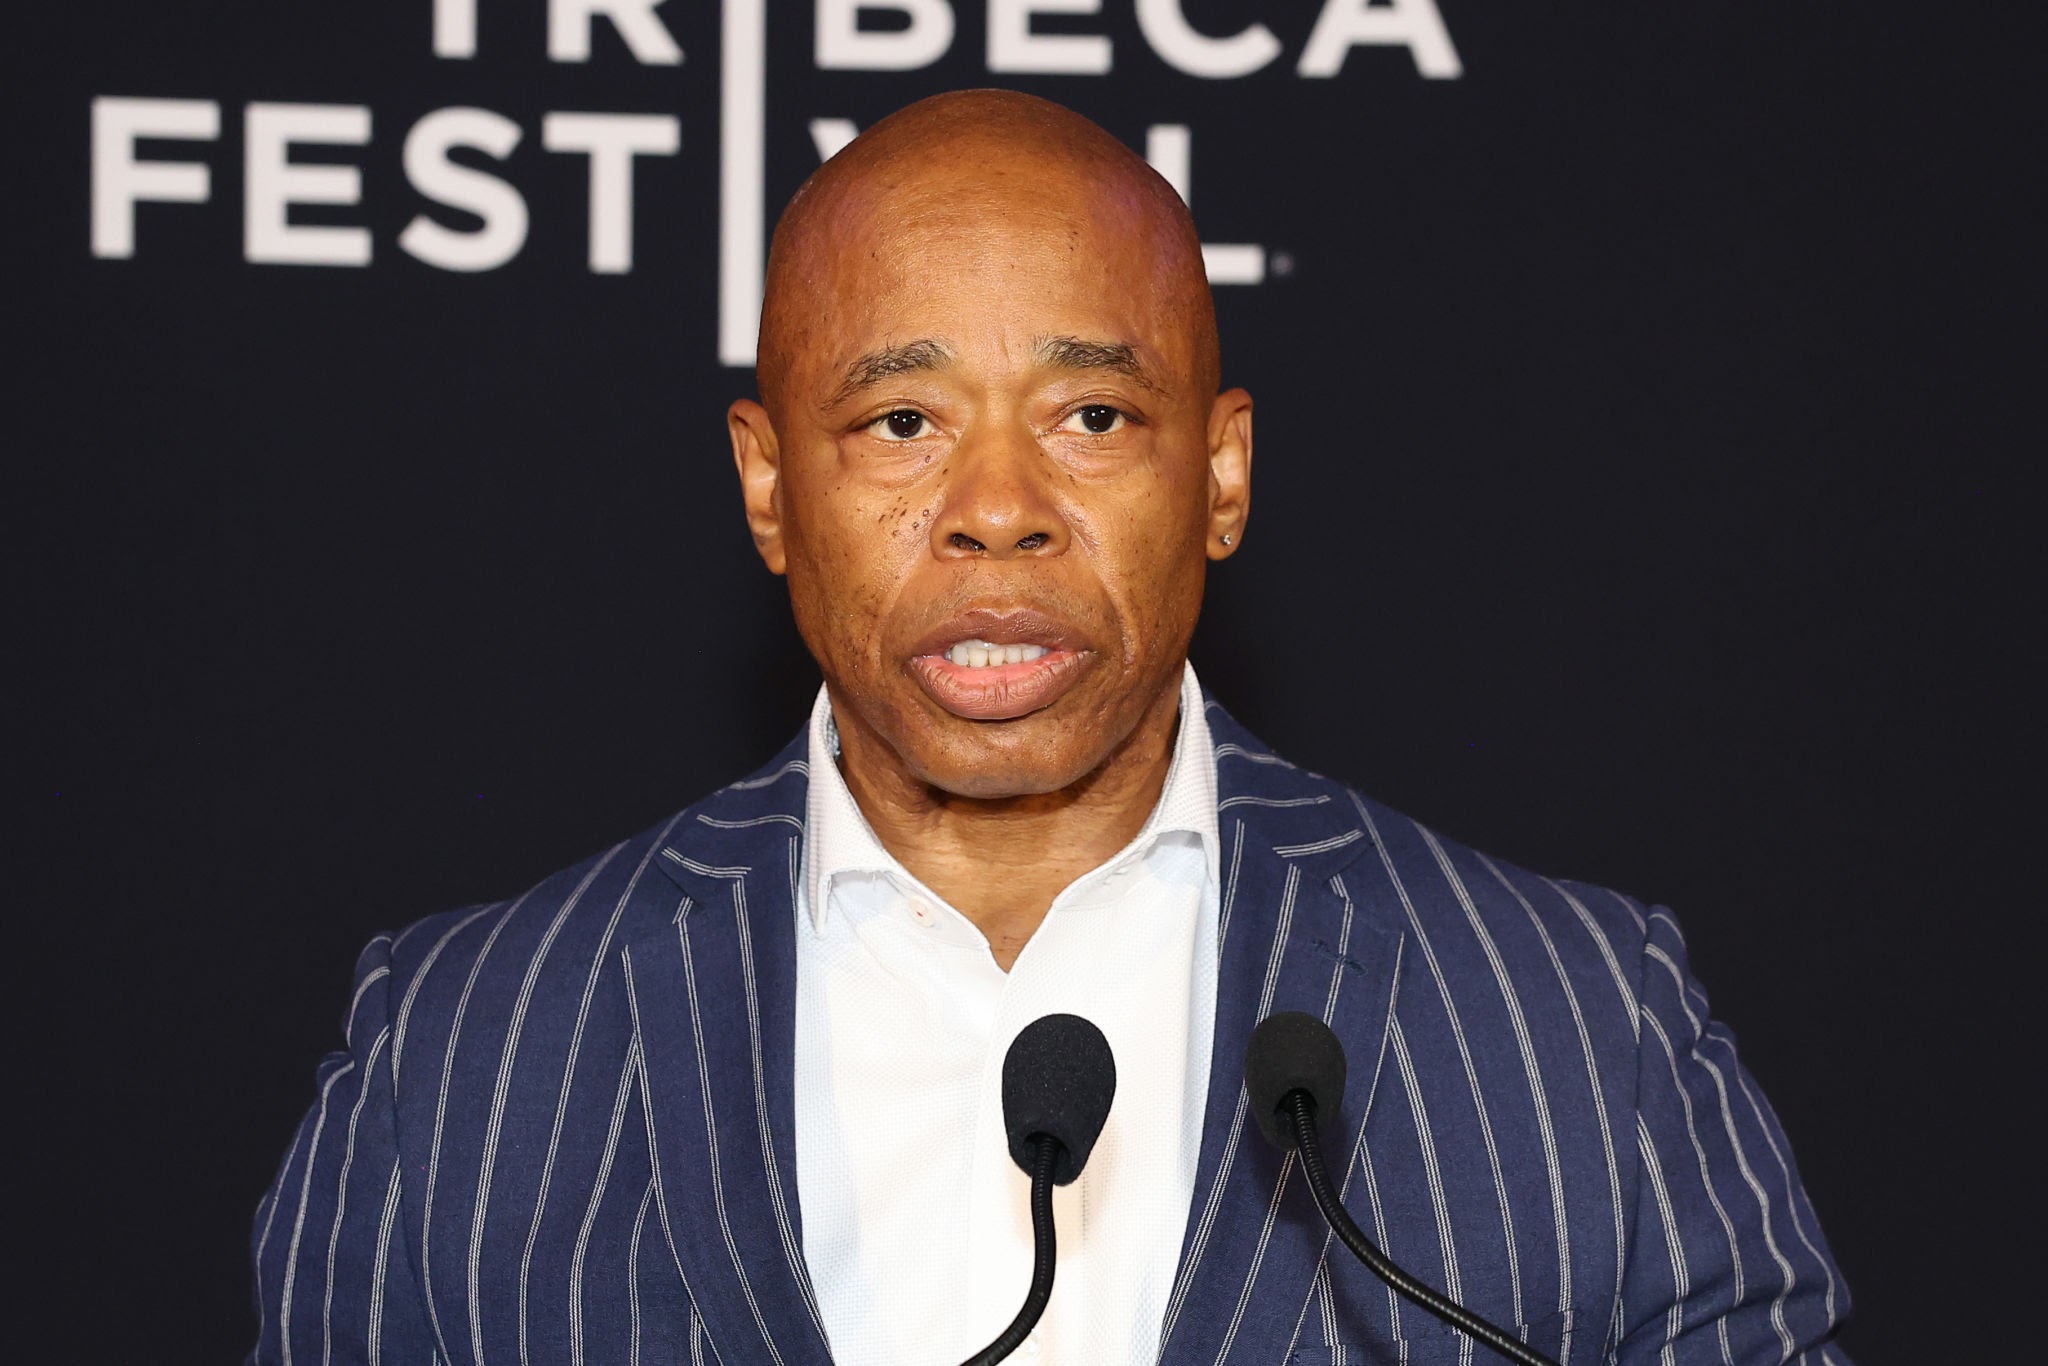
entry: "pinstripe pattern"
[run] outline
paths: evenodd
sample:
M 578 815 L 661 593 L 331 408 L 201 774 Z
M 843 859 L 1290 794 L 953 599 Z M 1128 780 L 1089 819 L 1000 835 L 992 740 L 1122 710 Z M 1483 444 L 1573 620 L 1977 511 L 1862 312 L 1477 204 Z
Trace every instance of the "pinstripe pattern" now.
M 1506 965 L 1472 898 L 1435 835 L 1423 830 L 1424 838 L 1487 960 L 1512 1026 L 1542 1144 L 1545 1174 L 1552 1212 L 1558 1271 L 1557 1312 L 1567 1314 L 1572 1308 L 1570 1232 L 1564 1204 L 1562 1169 L 1555 1129 L 1537 1055 L 1524 1011 Z M 1519 1288 L 1515 1300 L 1520 1304 Z
M 420 1264 L 431 1266 L 431 1237 L 435 1223 L 433 1216 L 449 1100 L 455 1089 L 452 1084 L 457 1047 L 473 993 L 494 945 L 527 899 L 522 897 L 497 916 L 482 946 L 477 953 L 455 1006 L 446 1044 L 427 1164 L 423 1214 L 420 1224 Z M 477 1302 L 472 1295 L 467 1298 L 472 1360 L 482 1366 L 483 1352 Z M 425 1306 L 442 1356 L 450 1356 L 435 1297 L 429 1294 Z M 478 1193 L 481 1198 L 488 1184 L 489 1155 L 493 1145 L 487 1136 L 484 1145 L 484 1159 L 479 1168 Z M 472 1223 L 481 1232 L 481 1203 Z
M 292 1170 L 299 1157 L 299 1146 L 304 1140 L 308 1126 L 301 1125 L 270 1189 L 259 1206 L 254 1254 L 255 1297 L 258 1316 L 259 1340 L 265 1335 L 271 1302 L 266 1295 L 263 1281 L 266 1262 L 266 1255 L 278 1205 L 284 1193 L 286 1173 Z M 311 1126 L 317 1133 L 317 1122 Z
M 321 1088 L 319 1107 L 313 1130 L 313 1140 L 304 1169 L 300 1187 L 297 1216 L 294 1221 L 283 1281 L 279 1331 L 284 1344 L 284 1362 L 288 1366 L 292 1359 L 290 1322 L 294 1300 L 293 1291 L 301 1263 L 299 1252 L 318 1155 L 320 1139 L 326 1122 L 328 1100 L 336 1084 L 356 1068 L 352 1059 L 335 1069 Z
M 1784 1317 L 1785 1302 L 1797 1286 L 1796 1272 L 1773 1238 L 1771 1198 L 1750 1166 L 1735 1122 L 1725 1077 L 1717 1064 L 1703 1054 L 1695 1054 L 1711 1079 L 1719 1102 L 1724 1129 L 1740 1175 L 1756 1201 L 1763 1240 L 1778 1271 L 1781 1289 L 1771 1302 L 1771 1321 L 1786 1354 L 1796 1350 Z M 1709 1161 L 1692 1123 L 1692 1105 L 1684 1090 L 1674 1050 L 1661 1025 L 1652 1017 L 1647 1021 L 1656 1031 L 1673 1069 L 1674 1088 L 1682 1100 L 1700 1163 L 1702 1181 L 1728 1232 L 1737 1296 L 1741 1295 L 1742 1276 L 1739 1248 L 1733 1226 L 1714 1191 Z M 1670 975 L 1696 1037 L 1706 1028 L 1686 998 L 1689 984 L 1669 953 L 1653 943 L 1647 955 Z M 1675 937 L 1679 933 L 1674 919 L 1660 910 L 1652 916 L 1663 921 Z
M 745 993 L 750 1065 L 761 1157 L 766 1172 L 768 1192 L 786 1264 L 800 1287 L 804 1304 L 820 1340 L 826 1336 L 823 1322 L 813 1295 L 776 1155 L 766 1096 L 762 1049 L 761 1013 L 744 881 L 735 881 L 732 894 Z M 794 906 L 800 865 L 800 846 L 795 840 L 787 844 L 785 895 Z
M 1384 1209 L 1369 1149 L 1361 1141 L 1358 1158 L 1358 1168 L 1364 1175 L 1366 1203 L 1372 1217 L 1373 1235 L 1378 1245 L 1385 1250 L 1390 1244 Z M 1325 1259 L 1321 1272 L 1323 1282 L 1325 1343 L 1340 1352 L 1336 1312 L 1335 1295 L 1328 1274 L 1328 1252 L 1326 1244 Z M 1398 1326 L 1401 1304 L 1398 1295 L 1391 1287 L 1385 1287 L 1389 1323 Z M 1400 1358 L 1405 1361 L 1410 1341 L 1403 1337 L 1398 1340 Z
M 1637 1137 L 1639 1152 L 1649 1192 L 1654 1199 L 1655 1211 L 1671 1274 L 1674 1292 L 1666 1312 L 1665 1339 L 1659 1350 L 1659 1362 L 1669 1363 L 1675 1359 L 1675 1341 L 1683 1325 L 1683 1301 L 1690 1292 L 1690 1273 L 1686 1255 L 1655 1140 L 1639 1116 Z M 1727 1352 L 1723 1341 L 1723 1356 Z
M 771 1361 L 781 1366 L 784 1360 L 750 1279 L 733 1230 L 723 1177 L 715 1104 L 706 1054 L 704 1026 L 686 916 L 679 922 L 678 931 L 692 1037 L 695 1048 L 705 1129 L 705 1154 L 713 1200 L 712 1206 L 720 1233 L 750 1315 Z M 636 1033 L 641 1028 L 637 994 L 632 997 Z
M 1267 752 L 1212 703 L 1224 861 L 1214 1068 L 1193 1203 L 1158 1356 L 1164 1365 L 1474 1361 L 1469 1343 L 1394 1297 L 1331 1241 L 1291 1163 L 1251 1133 L 1234 1064 L 1255 1021 L 1276 1008 L 1320 1013 L 1343 1040 L 1354 1071 L 1342 1113 L 1324 1126 L 1347 1203 L 1391 1256 L 1570 1366 L 1849 1365 L 1832 1333 L 1849 1305 L 1775 1118 L 1708 1009 L 1670 913 L 1490 861 Z M 322 1063 L 315 1095 L 252 1225 L 259 1335 L 251 1361 L 312 1363 L 819 1366 L 830 1360 L 802 1256 L 793 1144 L 794 890 L 807 780 L 801 739 L 761 773 L 509 902 L 457 911 L 373 940 L 360 959 L 345 1021 L 348 1048 Z
M 629 1324 L 631 1336 L 629 1361 L 635 1366 L 640 1362 L 641 1328 L 641 1314 L 637 1281 L 629 1283 Z M 646 1225 L 646 1215 L 655 1192 L 655 1183 L 651 1179 L 636 1212 L 629 1244 L 632 1262 L 636 1264 Z M 701 1354 L 698 1348 L 698 1319 L 693 1309 L 690 1314 L 693 1360 Z
M 346 1209 L 349 1180 L 354 1164 L 358 1128 L 363 1107 L 370 1094 L 369 1090 L 360 1088 L 348 1124 L 344 1155 L 337 1184 L 336 1216 L 331 1222 L 328 1243 L 327 1272 L 322 1301 L 323 1363 L 331 1362 L 333 1337 L 332 1315 L 335 1255 L 343 1227 L 341 1211 Z M 365 1065 L 366 1070 L 374 1071 L 378 1056 L 389 1039 L 389 1029 L 378 1032 Z M 284 1297 L 287 1306 L 292 1298 L 287 1291 Z M 313 1165 L 309 1159 L 309 1175 Z
M 1626 1215 L 1623 1203 L 1614 1141 L 1596 1054 L 1588 1029 L 1586 1015 L 1549 926 L 1496 862 L 1481 856 L 1482 864 L 1521 909 L 1541 945 L 1553 973 L 1559 995 L 1567 1006 L 1585 1069 L 1588 1096 L 1605 1169 L 1614 1241 L 1614 1304 L 1620 1304 L 1622 1270 L 1625 1264 Z M 1568 1256 L 1570 1243 L 1568 1226 L 1559 1239 L 1560 1258 Z M 1554 1188 L 1554 1198 L 1563 1219 L 1564 1201 Z M 1569 1286 L 1569 1269 L 1561 1269 L 1561 1282 Z M 1561 1344 L 1568 1356 L 1570 1341 L 1568 1330 Z
M 570 1313 L 570 1358 L 574 1366 L 580 1366 L 585 1358 L 583 1291 L 590 1239 L 608 1184 L 631 1097 L 635 1091 L 640 1075 L 640 1056 L 637 1046 L 629 1046 L 626 1062 L 621 1071 L 610 1124 L 571 1260 L 568 1293 Z M 654 1192 L 651 1178 L 634 1221 L 634 1243 L 636 1247 L 643 1231 L 646 1205 Z M 522 1277 L 522 1346 L 524 1342 L 526 1282 Z M 637 1295 L 633 1301 L 637 1320 Z
M 1164 1316 L 1161 1340 L 1170 1342 L 1182 1307 L 1201 1263 L 1229 1184 L 1229 1176 L 1244 1133 L 1246 1102 L 1241 1085 L 1238 1089 L 1220 1159 L 1212 1165 L 1205 1156 L 1202 1167 L 1208 1174 L 1201 1216 L 1192 1229 L 1181 1261 L 1175 1289 Z M 1269 1014 L 1289 918 L 1298 882 L 1298 869 L 1288 870 L 1279 910 L 1280 930 L 1273 938 L 1255 1019 Z M 1239 1294 L 1240 1306 L 1255 1277 L 1243 1279 Z M 1206 1185 L 1199 1171 L 1195 1188 L 1199 1191 Z M 1227 900 L 1222 913 L 1227 925 L 1229 906 Z M 1226 1333 L 1234 1335 L 1235 1317 Z
M 1365 1203 L 1374 1224 L 1374 1236 L 1379 1246 L 1386 1246 L 1387 1232 L 1362 1124 L 1352 1145 L 1351 1156 L 1339 1185 L 1339 1198 L 1348 1201 L 1354 1174 L 1362 1177 L 1365 1188 Z M 1319 1313 L 1324 1346 L 1341 1360 L 1348 1351 L 1338 1337 L 1328 1264 L 1335 1236 L 1326 1232 L 1312 1295 L 1319 1297 Z M 1385 1068 L 1385 1038 L 1367 1081 L 1363 1113 L 1369 1115 Z M 1391 1317 L 1399 1313 L 1399 1300 L 1391 1287 L 1385 1287 Z M 1395 994 L 1389 1010 L 1398 1008 L 1399 948 L 1394 968 Z M 1332 878 L 1333 888 L 1349 902 L 1349 895 L 1340 876 Z M 1297 1325 L 1295 1339 L 1298 1343 L 1301 1328 Z
M 1371 817 L 1360 801 L 1356 807 L 1377 849 L 1439 995 L 1468 1087 L 1484 1148 L 1502 1226 L 1510 1297 L 1510 1321 L 1519 1322 L 1524 1318 L 1520 1260 L 1517 1254 L 1512 1205 L 1488 1108 L 1486 1088 L 1482 1086 L 1473 1059 L 1471 1046 L 1453 993 L 1427 931 Z M 1454 1299 L 1462 1300 L 1455 1255 L 1430 1126 L 1424 1116 L 1419 1127 L 1424 1140 L 1423 1153 L 1446 1259 L 1447 1288 Z M 1403 1034 L 1397 1022 L 1394 1042 L 1403 1077 L 1420 1113 L 1422 1101 L 1414 1080 Z M 1417 829 L 1432 852 L 1441 860 L 1441 847 L 1429 833 Z
M 389 1264 L 389 1256 L 401 1191 L 399 1164 L 394 1160 L 388 1183 L 386 1198 L 378 1223 L 377 1247 L 370 1284 L 370 1319 L 366 1336 L 366 1355 L 371 1363 L 382 1362 L 383 1303 Z M 342 1210 L 337 1210 L 337 1224 L 341 1223 Z
M 527 1239 L 522 1253 L 519 1286 L 519 1350 L 522 1366 L 530 1362 L 528 1330 L 532 1270 L 567 1116 L 573 1081 L 592 1004 L 620 919 L 651 862 L 654 846 L 650 844 L 636 865 L 603 930 L 586 975 L 569 1041 Z M 581 1318 L 581 1276 L 584 1253 L 609 1170 L 632 1081 L 638 1070 L 638 1048 L 631 1048 L 622 1072 L 612 1127 L 607 1134 L 605 1156 L 582 1223 L 571 1265 L 570 1295 L 572 1356 L 579 1360 L 582 1347 Z M 665 839 L 675 826 L 672 820 L 659 837 Z
M 1466 1291 L 1460 1269 L 1457 1235 L 1453 1225 L 1436 1138 L 1403 1029 L 1397 1019 L 1390 1030 L 1392 1048 L 1405 1095 L 1415 1119 L 1414 1129 L 1442 1261 L 1442 1289 L 1460 1304 L 1466 1302 Z

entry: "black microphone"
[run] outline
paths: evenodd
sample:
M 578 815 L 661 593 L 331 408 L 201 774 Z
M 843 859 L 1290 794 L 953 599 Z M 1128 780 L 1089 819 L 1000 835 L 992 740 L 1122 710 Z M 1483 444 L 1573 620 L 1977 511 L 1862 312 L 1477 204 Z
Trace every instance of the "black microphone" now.
M 1030 1201 L 1034 1239 L 1034 1268 L 1028 1296 L 1011 1324 L 987 1347 L 966 1361 L 965 1366 L 991 1366 L 1009 1356 L 1035 1328 L 1050 1298 L 1056 1262 L 1056 1241 L 1052 1207 L 1052 1186 L 1069 1184 L 1080 1174 L 1104 1125 L 1114 1095 L 1116 1078 L 1113 1055 L 1101 1030 L 1086 1019 L 1070 1014 L 1051 1014 L 1034 1021 L 1018 1034 L 1006 1055 L 1002 1075 L 1002 1097 L 1006 1135 L 1012 1157 L 1031 1178 Z
M 1396 1292 L 1471 1338 L 1522 1366 L 1553 1366 L 1557 1363 L 1403 1271 L 1365 1237 L 1338 1197 L 1322 1159 L 1316 1128 L 1318 1114 L 1340 1111 L 1347 1065 L 1339 1039 L 1320 1018 L 1299 1011 L 1271 1014 L 1254 1029 L 1245 1053 L 1245 1087 L 1259 1130 L 1281 1150 L 1296 1150 L 1313 1198 L 1332 1231 L 1371 1270 Z

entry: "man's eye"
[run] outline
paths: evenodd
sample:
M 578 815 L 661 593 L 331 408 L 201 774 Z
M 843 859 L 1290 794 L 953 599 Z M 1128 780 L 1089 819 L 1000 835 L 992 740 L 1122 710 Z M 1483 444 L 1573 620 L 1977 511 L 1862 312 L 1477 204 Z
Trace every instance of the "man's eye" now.
M 1092 435 L 1104 435 L 1119 429 L 1126 420 L 1126 415 L 1120 410 L 1108 405 L 1095 404 L 1082 407 L 1072 414 L 1063 425 L 1071 430 L 1077 423 L 1080 430 Z
M 884 439 L 906 441 L 928 434 L 929 422 L 924 415 L 913 410 L 897 410 L 886 414 L 871 424 L 871 428 Z

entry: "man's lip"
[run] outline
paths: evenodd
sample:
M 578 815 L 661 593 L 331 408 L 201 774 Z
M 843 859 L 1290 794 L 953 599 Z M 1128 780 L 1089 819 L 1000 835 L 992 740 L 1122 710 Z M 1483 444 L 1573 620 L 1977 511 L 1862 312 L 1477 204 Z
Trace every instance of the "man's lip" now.
M 1051 652 L 1083 653 L 1091 647 L 1079 632 L 1056 617 L 1036 609 L 979 607 L 966 610 L 932 628 L 911 647 L 911 657 L 943 656 L 948 649 L 964 640 L 981 640 L 997 644 L 1037 645 Z
M 1094 658 L 1094 654 L 1054 648 L 1036 659 L 1014 664 L 973 667 L 956 664 L 941 654 L 924 654 L 909 661 L 909 673 L 935 703 L 952 714 L 974 722 L 1014 720 L 1051 706 L 1075 686 Z
M 929 698 L 950 713 L 968 720 L 993 721 L 1017 719 L 1054 704 L 1078 683 L 1095 654 L 1084 635 L 1053 615 L 1036 609 L 985 606 L 969 609 L 937 625 L 914 645 L 907 669 Z M 1042 647 L 1046 653 L 1038 659 L 1015 664 L 974 668 L 953 663 L 945 652 L 963 640 Z

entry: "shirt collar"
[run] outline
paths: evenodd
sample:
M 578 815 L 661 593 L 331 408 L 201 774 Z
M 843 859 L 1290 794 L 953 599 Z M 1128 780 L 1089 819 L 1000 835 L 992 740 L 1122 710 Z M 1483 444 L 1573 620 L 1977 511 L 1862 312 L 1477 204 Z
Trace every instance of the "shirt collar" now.
M 808 731 L 809 779 L 801 887 L 811 924 L 821 926 L 833 879 L 847 873 L 879 873 L 899 877 L 907 887 L 916 881 L 885 848 L 857 806 L 838 767 L 839 738 L 828 695 L 822 685 L 812 709 Z M 1184 665 L 1174 751 L 1159 801 L 1136 837 L 1108 863 L 1115 863 L 1149 849 L 1161 836 L 1173 832 L 1193 833 L 1203 848 L 1207 875 L 1212 888 L 1220 883 L 1216 764 L 1200 686 L 1191 663 Z

